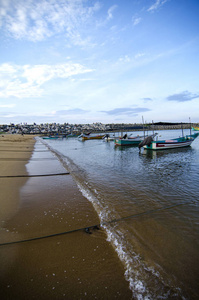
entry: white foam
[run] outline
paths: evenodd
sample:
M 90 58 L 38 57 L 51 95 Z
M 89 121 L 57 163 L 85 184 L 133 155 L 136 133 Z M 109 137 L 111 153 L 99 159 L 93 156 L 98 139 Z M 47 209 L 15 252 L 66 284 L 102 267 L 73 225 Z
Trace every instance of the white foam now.
M 136 279 L 136 273 L 132 274 L 132 268 L 134 260 L 132 256 L 128 255 L 128 252 L 125 246 L 122 244 L 121 239 L 117 233 L 113 233 L 108 227 L 106 224 L 104 227 L 108 235 L 107 240 L 113 244 L 120 259 L 124 264 L 126 271 L 125 269 L 125 274 L 124 274 L 126 279 L 129 283 L 129 287 L 132 291 L 133 295 L 136 299 L 148 299 L 144 296 L 143 298 L 143 293 L 147 293 L 149 294 L 145 285 L 141 280 Z M 135 261 L 136 260 L 138 260 L 138 255 L 134 254 Z

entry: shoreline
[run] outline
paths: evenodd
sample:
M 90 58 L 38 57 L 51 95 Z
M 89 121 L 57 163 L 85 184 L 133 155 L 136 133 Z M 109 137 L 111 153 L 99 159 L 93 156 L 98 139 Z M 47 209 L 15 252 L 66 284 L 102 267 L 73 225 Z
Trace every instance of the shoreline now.
M 0 247 L 1 267 L 0 275 L 1 281 L 0 293 L 7 299 L 12 299 L 17 292 L 19 299 L 35 298 L 44 299 L 61 299 L 66 297 L 70 299 L 101 298 L 132 299 L 132 293 L 129 288 L 129 284 L 124 277 L 124 268 L 111 244 L 107 240 L 106 233 L 102 230 L 92 230 L 92 235 L 82 231 L 60 236 L 24 243 L 4 246 Z M 8 214 L 8 209 L 4 202 L 4 213 L 1 220 L 1 242 L 32 238 L 83 227 L 99 223 L 99 218 L 91 203 L 81 194 L 71 175 L 64 176 L 40 177 L 26 179 L 22 178 L 1 178 L 1 186 L 4 186 L 4 194 L 7 199 L 11 185 L 14 192 L 10 196 L 10 205 L 12 212 Z M 55 173 L 67 171 L 54 156 L 41 142 L 37 141 L 28 145 L 15 140 L 16 135 L 12 142 L 0 139 L 0 151 L 1 163 L 5 167 L 1 169 L 1 175 L 10 174 L 18 175 L 25 171 L 25 162 L 28 162 L 27 169 L 29 174 Z M 16 161 L 5 161 L 5 157 L 12 158 Z M 9 145 L 15 152 L 9 152 Z M 25 159 L 19 162 L 19 157 Z M 35 147 L 33 153 L 29 151 Z M 21 151 L 25 150 L 30 152 L 16 152 Z M 18 197 L 15 196 L 18 189 Z M 26 137 L 21 135 L 20 139 Z M 14 201 L 16 202 L 13 208 Z

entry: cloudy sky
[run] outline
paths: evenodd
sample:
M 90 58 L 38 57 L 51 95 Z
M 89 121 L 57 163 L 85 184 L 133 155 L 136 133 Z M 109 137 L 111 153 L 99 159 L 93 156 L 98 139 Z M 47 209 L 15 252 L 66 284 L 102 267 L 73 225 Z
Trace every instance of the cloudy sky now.
M 91 123 L 95 122 L 110 123 L 142 123 L 142 115 L 147 122 L 169 121 L 176 122 L 188 122 L 190 117 L 192 122 L 199 122 L 199 0 L 67 0 L 0 0 L 0 124 L 19 123 L 23 122 L 40 124 L 50 122 L 65 123 Z

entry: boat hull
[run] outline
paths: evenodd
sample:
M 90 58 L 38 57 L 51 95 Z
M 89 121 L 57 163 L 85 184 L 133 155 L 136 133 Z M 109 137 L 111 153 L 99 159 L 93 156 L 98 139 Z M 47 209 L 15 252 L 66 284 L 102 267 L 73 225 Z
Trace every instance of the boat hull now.
M 44 139 L 52 139 L 50 140 L 55 139 L 63 139 L 63 137 L 59 136 L 55 137 L 41 137 Z
M 122 146 L 138 145 L 143 139 L 134 139 L 136 140 L 132 139 L 115 139 L 115 145 Z
M 82 140 L 91 140 L 98 139 L 102 139 L 104 137 L 82 137 Z
M 191 144 L 199 134 L 199 133 L 197 133 L 195 134 L 180 138 L 168 140 L 156 141 L 152 141 L 150 145 L 148 146 L 146 145 L 142 146 L 146 149 L 155 150 L 159 150 L 172 149 L 186 147 L 190 146 Z
M 105 135 L 83 135 L 83 134 L 80 136 L 78 137 L 82 139 L 82 141 L 88 140 L 103 139 Z

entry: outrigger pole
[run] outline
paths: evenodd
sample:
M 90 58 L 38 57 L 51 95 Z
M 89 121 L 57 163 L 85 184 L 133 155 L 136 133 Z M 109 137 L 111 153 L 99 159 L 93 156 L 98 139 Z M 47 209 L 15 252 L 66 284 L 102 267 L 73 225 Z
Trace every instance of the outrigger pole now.
M 191 127 L 192 129 L 191 122 L 191 118 L 189 116 L 190 128 L 190 136 L 191 134 Z
M 143 128 L 144 137 L 145 139 L 145 132 L 144 123 L 144 119 L 142 115 Z

